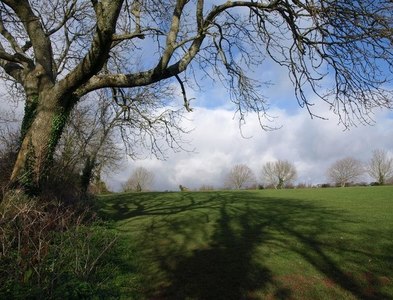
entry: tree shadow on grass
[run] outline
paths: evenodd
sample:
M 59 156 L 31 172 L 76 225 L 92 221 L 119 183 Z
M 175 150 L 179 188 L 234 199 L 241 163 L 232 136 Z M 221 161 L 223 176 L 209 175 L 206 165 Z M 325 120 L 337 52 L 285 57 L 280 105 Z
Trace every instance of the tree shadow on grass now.
M 393 257 L 392 253 L 384 252 L 380 257 L 376 256 L 378 250 L 371 244 L 367 249 L 361 241 L 357 241 L 357 234 L 367 237 L 359 228 L 365 228 L 360 222 L 344 211 L 319 206 L 297 200 L 285 199 L 272 199 L 266 201 L 265 211 L 260 211 L 258 215 L 269 222 L 271 228 L 294 240 L 286 244 L 284 239 L 281 244 L 282 248 L 299 255 L 319 272 L 325 276 L 329 282 L 346 291 L 359 299 L 392 299 L 393 295 L 387 295 L 381 289 L 383 284 L 381 278 L 392 277 L 393 269 L 384 269 L 369 271 L 371 266 L 366 265 L 373 259 L 383 261 L 389 265 L 393 264 Z M 375 239 L 381 238 L 381 232 L 374 232 Z M 274 237 L 276 243 L 281 238 Z M 342 237 L 349 236 L 349 238 Z
M 247 210 L 239 216 L 240 228 L 235 232 L 231 226 L 231 217 L 228 213 L 227 208 L 227 201 L 224 200 L 221 205 L 220 213 L 212 239 L 211 243 L 207 249 L 198 249 L 193 252 L 191 257 L 179 257 L 172 268 L 172 259 L 167 257 L 161 258 L 161 267 L 169 273 L 171 284 L 160 296 L 169 299 L 188 299 L 244 299 L 245 295 L 256 288 L 262 288 L 268 283 L 272 281 L 272 275 L 270 270 L 254 261 L 253 256 L 256 246 L 264 240 L 263 224 L 252 222 L 249 211 Z
M 130 221 L 137 216 L 149 217 L 150 225 L 146 226 L 140 248 L 149 249 L 149 255 L 155 260 L 166 277 L 166 283 L 150 286 L 154 291 L 147 292 L 146 297 L 154 299 L 261 299 L 260 291 L 274 299 L 290 299 L 298 294 L 297 288 L 304 288 L 289 285 L 275 275 L 276 270 L 267 264 L 268 257 L 260 257 L 260 247 L 277 249 L 300 257 L 326 278 L 326 289 L 338 287 L 349 295 L 359 299 L 391 299 L 393 294 L 385 294 L 384 285 L 391 284 L 393 269 L 378 269 L 375 264 L 368 266 L 364 264 L 370 257 L 377 259 L 389 266 L 393 266 L 393 258 L 391 254 L 392 242 L 386 242 L 386 250 L 380 250 L 379 256 L 375 257 L 375 247 L 363 249 L 360 241 L 342 240 L 340 236 L 353 236 L 359 225 L 349 213 L 303 201 L 288 199 L 253 197 L 254 193 L 209 193 L 199 197 L 192 193 L 179 194 L 177 202 L 169 201 L 147 195 L 123 204 L 119 202 L 112 207 L 118 211 L 111 215 L 120 220 Z M 304 278 L 306 284 L 310 278 Z
M 208 208 L 209 209 L 213 209 L 217 207 L 217 200 L 219 196 L 216 194 L 212 194 L 207 197 L 201 197 L 196 200 L 192 193 L 165 193 L 150 192 L 146 193 L 124 194 L 111 201 L 109 205 L 102 201 L 101 202 L 101 217 L 117 221 L 126 220 L 130 220 L 135 217 L 144 216 L 163 216 L 174 215 L 186 211 Z

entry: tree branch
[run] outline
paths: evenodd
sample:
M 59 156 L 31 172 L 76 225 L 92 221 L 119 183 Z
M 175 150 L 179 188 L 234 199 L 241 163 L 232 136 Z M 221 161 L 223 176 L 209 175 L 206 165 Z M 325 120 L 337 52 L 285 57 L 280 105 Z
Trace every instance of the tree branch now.
M 184 86 L 184 84 L 180 77 L 177 75 L 175 75 L 175 77 L 177 80 L 181 88 L 182 93 L 184 102 L 184 106 L 188 112 L 192 112 L 193 110 L 190 106 L 190 101 L 187 97 L 186 90 Z
M 166 47 L 162 56 L 160 60 L 155 69 L 155 72 L 159 74 L 167 67 L 170 60 L 174 52 L 175 48 L 176 41 L 179 31 L 180 25 L 180 21 L 183 10 L 188 0 L 177 0 L 176 6 L 173 15 L 170 29 L 167 35 L 166 43 Z
M 7 5 L 12 8 L 22 22 L 27 33 L 28 34 L 34 50 L 35 58 L 36 63 L 41 65 L 45 71 L 45 72 L 51 79 L 53 81 L 55 77 L 54 70 L 52 69 L 53 65 L 53 60 L 51 43 L 49 39 L 46 35 L 44 31 L 43 27 L 38 17 L 34 13 L 32 9 L 28 0 L 4 0 L 3 2 Z
M 20 47 L 15 39 L 5 27 L 3 21 L 3 19 L 1 13 L 0 14 L 0 34 L 4 36 L 10 44 L 14 51 L 18 53 L 24 53 L 21 47 Z
M 0 42 L 0 65 L 4 70 L 5 72 L 19 83 L 23 82 L 22 74 L 23 68 L 22 66 L 16 58 L 12 55 L 6 52 Z
M 105 0 L 107 1 L 96 2 L 94 7 L 96 12 L 97 24 L 96 22 L 97 28 L 92 43 L 88 52 L 78 65 L 62 80 L 58 83 L 58 89 L 63 93 L 73 92 L 93 76 L 99 72 L 105 63 L 108 57 L 112 42 L 112 37 L 116 27 L 116 24 L 120 10 L 122 6 L 123 0 Z
M 76 8 L 77 0 L 73 0 L 71 4 L 66 10 L 63 18 L 57 26 L 49 31 L 48 33 L 47 31 L 47 36 L 53 35 L 55 33 L 65 26 L 65 25 L 70 18 L 75 14 L 76 10 Z
M 198 2 L 197 14 L 199 19 L 198 23 L 205 26 L 199 29 L 200 33 L 192 42 L 190 46 L 186 52 L 178 61 L 171 65 L 167 66 L 170 59 L 175 49 L 179 47 L 183 43 L 179 42 L 176 46 L 176 40 L 180 24 L 180 18 L 187 0 L 178 0 L 172 19 L 171 26 L 166 43 L 166 48 L 157 65 L 154 69 L 134 74 L 107 74 L 94 76 L 83 86 L 78 89 L 77 95 L 83 95 L 94 90 L 106 87 L 128 87 L 148 85 L 174 76 L 184 71 L 199 51 L 203 41 L 206 36 L 205 31 L 219 14 L 228 9 L 235 7 L 242 6 L 255 7 L 259 9 L 271 9 L 279 0 L 272 1 L 268 4 L 264 4 L 253 2 L 245 2 L 241 1 L 229 2 L 219 6 L 215 6 L 204 21 L 200 19 L 203 8 L 203 0 Z

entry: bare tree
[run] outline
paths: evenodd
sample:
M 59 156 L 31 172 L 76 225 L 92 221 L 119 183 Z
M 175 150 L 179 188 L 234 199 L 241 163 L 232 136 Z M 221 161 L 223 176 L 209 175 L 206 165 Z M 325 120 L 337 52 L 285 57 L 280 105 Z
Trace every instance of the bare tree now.
M 327 173 L 328 178 L 337 185 L 344 187 L 349 183 L 354 181 L 358 179 L 365 171 L 360 161 L 350 157 L 348 157 L 336 161 L 328 170 Z
M 146 169 L 142 167 L 137 167 L 133 172 L 123 187 L 123 191 L 127 192 L 128 191 L 138 192 L 147 191 L 150 189 L 154 179 L 154 174 Z
M 255 184 L 256 181 L 255 176 L 252 170 L 246 165 L 242 164 L 237 164 L 239 165 L 236 165 L 231 169 L 227 175 L 226 180 L 226 186 L 229 188 L 237 189 L 241 189 L 251 185 Z
M 122 91 L 159 83 L 168 86 L 178 85 L 183 95 L 185 110 L 192 111 L 185 91 L 195 77 L 197 85 L 201 77 L 221 80 L 226 85 L 242 121 L 249 111 L 258 113 L 263 127 L 267 128 L 262 121 L 268 106 L 258 83 L 247 75 L 247 69 L 261 64 L 265 59 L 269 59 L 288 69 L 300 105 L 306 107 L 312 116 L 311 103 L 306 96 L 313 92 L 323 101 L 329 103 L 345 125 L 351 125 L 355 118 L 370 123 L 369 113 L 376 107 L 391 107 L 392 91 L 386 88 L 391 80 L 391 71 L 393 67 L 391 0 L 329 1 L 325 0 L 305 1 L 284 0 L 262 1 L 217 1 L 213 4 L 200 0 L 193 1 L 181 0 L 128 1 L 120 0 L 2 0 L 0 4 L 0 66 L 3 70 L 2 78 L 17 84 L 8 85 L 22 95 L 25 103 L 25 113 L 21 128 L 22 142 L 11 177 L 12 185 L 24 187 L 23 178 L 29 178 L 31 186 L 39 189 L 40 181 L 50 166 L 55 150 L 71 111 L 83 96 L 100 89 L 113 91 L 120 100 Z M 175 119 L 171 113 L 160 120 L 169 145 L 174 140 L 168 129 Z M 127 109 L 133 105 L 127 101 L 123 107 Z M 198 68 L 206 73 L 198 77 Z
M 296 179 L 297 173 L 296 169 L 294 165 L 288 161 L 284 160 L 279 160 L 275 162 L 268 162 L 263 166 L 262 171 L 262 180 L 268 184 L 273 185 L 276 189 L 280 189 L 284 187 Z
M 100 95 L 96 95 L 97 98 L 91 99 L 86 99 L 78 104 L 71 113 L 71 117 L 64 131 L 57 150 L 55 154 L 55 159 L 58 167 L 62 168 L 66 173 L 75 174 L 81 174 L 80 179 L 81 191 L 84 195 L 93 179 L 98 183 L 101 179 L 101 172 L 113 170 L 118 167 L 122 157 L 120 148 L 117 144 L 115 130 L 118 121 L 112 108 L 112 104 Z
M 393 159 L 389 157 L 386 151 L 381 149 L 378 149 L 373 151 L 373 155 L 367 167 L 367 171 L 369 175 L 373 178 L 381 185 L 385 184 L 386 180 L 393 176 Z

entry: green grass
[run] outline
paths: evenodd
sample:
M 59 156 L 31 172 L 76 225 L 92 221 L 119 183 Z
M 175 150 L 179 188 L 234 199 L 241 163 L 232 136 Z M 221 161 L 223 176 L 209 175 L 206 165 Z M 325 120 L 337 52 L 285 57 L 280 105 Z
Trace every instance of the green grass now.
M 119 233 L 123 251 L 117 256 L 118 267 L 114 280 L 122 299 L 393 299 L 393 187 L 364 187 L 360 188 L 342 188 L 281 190 L 163 193 L 119 194 L 100 197 L 101 213 L 105 218 L 114 220 L 114 226 Z

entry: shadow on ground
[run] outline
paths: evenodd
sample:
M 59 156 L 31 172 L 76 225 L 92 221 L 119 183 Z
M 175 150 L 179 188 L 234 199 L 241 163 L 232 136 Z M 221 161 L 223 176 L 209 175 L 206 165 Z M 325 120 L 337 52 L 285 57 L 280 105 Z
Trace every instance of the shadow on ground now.
M 261 299 L 267 297 L 274 299 L 292 299 L 311 295 L 301 291 L 314 284 L 313 279 L 305 277 L 301 280 L 302 274 L 292 275 L 285 279 L 275 275 L 276 270 L 272 269 L 267 262 L 270 257 L 288 254 L 300 257 L 325 278 L 317 284 L 324 284 L 325 295 L 366 299 L 391 299 L 393 295 L 386 294 L 384 287 L 392 284 L 393 267 L 392 242 L 386 242 L 386 249 L 374 251 L 373 246 L 363 247 L 362 241 L 342 239 L 342 236 L 352 236 L 358 221 L 351 218 L 349 214 L 339 210 L 315 205 L 311 203 L 292 199 L 268 198 L 254 197 L 254 193 L 220 193 L 177 193 L 165 197 L 162 193 L 135 195 L 131 198 L 117 199 L 105 216 L 127 223 L 138 217 L 148 217 L 148 225 L 144 225 L 139 249 L 146 249 L 146 254 L 157 263 L 160 273 L 166 278 L 146 292 L 146 298 L 155 299 Z M 383 262 L 386 268 L 378 269 L 379 262 Z M 291 270 L 291 274 L 296 274 L 297 270 Z M 368 264 L 372 258 L 375 263 Z M 150 281 L 154 282 L 154 273 Z M 265 249 L 273 249 L 271 253 Z

